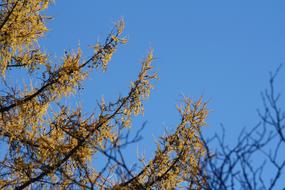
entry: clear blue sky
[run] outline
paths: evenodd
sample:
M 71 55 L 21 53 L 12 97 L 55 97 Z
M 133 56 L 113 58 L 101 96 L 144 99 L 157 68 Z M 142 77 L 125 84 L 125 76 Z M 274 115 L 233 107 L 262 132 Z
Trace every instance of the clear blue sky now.
M 95 110 L 96 102 L 103 95 L 108 99 L 115 99 L 118 95 L 127 93 L 130 80 L 134 80 L 140 67 L 140 62 L 150 48 L 154 48 L 155 60 L 154 65 L 159 74 L 160 80 L 156 82 L 150 98 L 145 103 L 145 115 L 136 120 L 134 128 L 138 128 L 144 121 L 148 121 L 143 134 L 145 139 L 139 144 L 139 149 L 149 155 L 153 155 L 153 141 L 162 134 L 165 128 L 173 129 L 179 121 L 175 106 L 184 94 L 193 98 L 198 98 L 202 95 L 205 100 L 209 100 L 209 107 L 212 111 L 208 119 L 208 126 L 204 133 L 209 134 L 220 130 L 219 125 L 223 123 L 231 140 L 245 126 L 252 127 L 257 121 L 256 109 L 261 107 L 260 93 L 268 83 L 269 71 L 276 69 L 279 64 L 285 62 L 285 1 L 281 0 L 272 1 L 264 0 L 194 0 L 180 0 L 176 1 L 164 0 L 145 0 L 141 1 L 129 0 L 120 1 L 116 0 L 107 0 L 103 1 L 93 0 L 76 1 L 72 0 L 67 1 L 59 0 L 47 11 L 54 19 L 48 25 L 50 29 L 42 43 L 43 47 L 53 55 L 57 55 L 59 59 L 65 50 L 76 49 L 79 42 L 87 58 L 93 51 L 87 47 L 95 44 L 98 40 L 102 42 L 117 20 L 123 17 L 127 23 L 125 33 L 129 40 L 128 44 L 120 47 L 111 61 L 107 74 L 94 73 L 86 83 L 85 89 L 75 99 L 80 102 L 86 111 Z M 284 80 L 285 68 L 282 69 L 278 79 L 279 89 L 285 95 L 285 87 L 280 84 Z

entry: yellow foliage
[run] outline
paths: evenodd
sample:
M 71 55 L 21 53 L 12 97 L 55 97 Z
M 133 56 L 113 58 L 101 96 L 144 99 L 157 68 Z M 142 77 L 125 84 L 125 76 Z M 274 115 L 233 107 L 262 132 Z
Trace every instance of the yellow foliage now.
M 32 67 L 32 69 L 38 64 L 44 63 L 46 60 L 46 56 L 41 52 L 37 46 L 37 41 L 39 37 L 43 36 L 47 29 L 44 23 L 46 17 L 39 14 L 39 12 L 47 8 L 49 1 L 47 0 L 35 0 L 31 1 L 25 0 L 2 0 L 1 3 L 1 16 L 0 33 L 1 31 L 0 40 L 0 68 L 2 72 L 2 75 L 4 75 L 7 67 L 8 66 L 14 63 Z
M 8 75 L 7 68 L 12 68 L 28 69 L 31 82 L 30 86 L 19 87 L 13 83 L 8 84 L 3 77 L 3 93 L 0 97 L 0 138 L 6 142 L 8 149 L 4 157 L 0 162 L 0 189 L 22 189 L 26 188 L 37 189 L 139 189 L 143 187 L 147 189 L 173 189 L 179 187 L 183 183 L 187 183 L 186 178 L 190 175 L 199 187 L 201 178 L 197 177 L 200 169 L 199 160 L 203 157 L 204 147 L 200 139 L 200 127 L 204 125 L 207 114 L 206 104 L 203 104 L 201 99 L 195 102 L 185 98 L 183 106 L 178 107 L 181 117 L 181 121 L 175 132 L 162 138 L 153 159 L 136 174 L 128 169 L 119 149 L 131 143 L 128 134 L 123 136 L 131 126 L 133 117 L 144 113 L 143 101 L 148 98 L 153 87 L 153 80 L 158 78 L 151 64 L 154 59 L 152 49 L 142 62 L 141 69 L 136 80 L 132 82 L 127 96 L 119 97 L 116 101 L 107 103 L 102 99 L 101 103 L 98 103 L 99 111 L 90 115 L 83 113 L 81 108 L 74 109 L 63 104 L 60 100 L 72 93 L 76 93 L 84 80 L 95 69 L 101 68 L 104 72 L 119 44 L 126 44 L 127 40 L 121 36 L 125 26 L 123 19 L 118 22 L 103 44 L 97 43 L 94 48 L 94 54 L 84 62 L 80 48 L 75 52 L 65 52 L 61 64 L 56 64 L 49 60 L 45 53 L 41 52 L 38 40 L 48 30 L 45 25 L 46 16 L 40 13 L 48 7 L 50 0 L 2 0 L 0 7 L 0 69 L 3 76 Z M 102 170 L 94 168 L 92 164 L 100 155 L 106 158 L 106 164 Z M 126 173 L 113 177 L 109 175 L 122 168 Z M 39 68 L 39 72 L 34 72 L 35 68 Z

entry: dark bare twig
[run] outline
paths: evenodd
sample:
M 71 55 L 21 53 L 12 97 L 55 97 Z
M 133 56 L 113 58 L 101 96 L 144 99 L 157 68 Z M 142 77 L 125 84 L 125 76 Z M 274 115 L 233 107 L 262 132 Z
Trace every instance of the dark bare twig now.
M 216 135 L 212 138 L 207 140 L 203 139 L 206 149 L 206 158 L 201 162 L 205 170 L 206 170 L 207 182 L 209 186 L 203 189 L 212 190 L 243 189 L 254 190 L 265 189 L 271 190 L 276 188 L 276 186 L 282 182 L 283 173 L 285 169 L 285 161 L 282 157 L 282 151 L 285 147 L 284 129 L 285 113 L 280 106 L 279 103 L 281 97 L 280 93 L 276 93 L 275 88 L 276 79 L 282 66 L 281 64 L 274 73 L 270 73 L 269 86 L 261 95 L 264 110 L 262 111 L 258 110 L 258 115 L 260 119 L 260 122 L 248 132 L 244 128 L 241 132 L 237 140 L 238 140 L 235 146 L 229 147 L 225 141 L 225 131 L 222 126 L 222 135 Z M 215 141 L 218 143 L 218 147 L 215 151 L 211 151 L 210 145 Z M 264 173 L 265 167 L 270 168 L 270 172 Z M 254 160 L 262 161 L 260 165 L 256 162 Z

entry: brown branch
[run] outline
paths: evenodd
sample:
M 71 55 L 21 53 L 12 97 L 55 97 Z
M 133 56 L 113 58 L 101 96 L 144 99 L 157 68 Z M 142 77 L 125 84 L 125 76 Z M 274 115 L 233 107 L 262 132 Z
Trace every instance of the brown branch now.
M 43 94 L 45 90 L 47 90 L 49 87 L 58 82 L 58 79 L 62 70 L 62 68 L 61 68 L 56 71 L 50 77 L 37 91 L 32 94 L 19 99 L 14 101 L 14 102 L 7 106 L 4 106 L 0 105 L 0 113 L 3 113 L 9 111 L 9 110 L 21 105 L 25 104 L 26 102 L 30 101 L 41 94 Z M 104 51 L 101 48 L 97 53 L 90 58 L 79 66 L 78 69 L 79 70 L 83 68 L 91 62 Z M 114 42 L 112 39 L 109 42 L 104 45 L 103 49 L 109 46 L 110 46 L 110 44 Z M 68 74 L 72 74 L 75 70 L 71 70 Z
M 7 22 L 12 14 L 18 3 L 18 1 L 16 1 L 16 2 L 13 6 L 11 10 L 10 10 L 8 14 L 5 18 L 3 22 L 1 23 L 0 28 L 0 32 L 4 26 Z

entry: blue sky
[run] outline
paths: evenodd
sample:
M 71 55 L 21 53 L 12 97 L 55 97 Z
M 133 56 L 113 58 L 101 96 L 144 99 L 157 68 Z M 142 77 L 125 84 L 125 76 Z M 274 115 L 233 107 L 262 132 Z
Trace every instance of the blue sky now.
M 98 41 L 103 41 L 115 22 L 123 17 L 126 23 L 125 35 L 129 38 L 128 44 L 120 47 L 110 63 L 107 73 L 94 72 L 85 84 L 85 90 L 75 97 L 87 112 L 96 111 L 96 101 L 103 95 L 108 99 L 114 99 L 120 94 L 126 94 L 131 80 L 135 79 L 140 67 L 140 63 L 150 48 L 153 48 L 156 59 L 153 64 L 158 72 L 160 80 L 156 82 L 150 98 L 145 103 L 145 115 L 136 120 L 133 127 L 138 128 L 144 120 L 148 122 L 143 133 L 144 139 L 139 145 L 139 150 L 153 156 L 152 150 L 156 147 L 153 144 L 156 138 L 163 134 L 164 128 L 174 129 L 179 120 L 175 105 L 181 100 L 183 95 L 196 99 L 202 96 L 208 101 L 211 112 L 208 119 L 208 126 L 204 133 L 209 135 L 220 130 L 220 123 L 224 124 L 230 141 L 245 126 L 251 127 L 257 123 L 256 109 L 262 107 L 260 93 L 268 84 L 269 72 L 277 68 L 279 64 L 285 62 L 285 27 L 284 23 L 285 15 L 285 1 L 279 0 L 274 1 L 256 0 L 217 0 L 213 1 L 199 0 L 181 0 L 177 1 L 163 0 L 146 0 L 142 1 L 126 0 L 122 1 L 114 0 L 90 0 L 80 1 L 70 0 L 68 1 L 56 1 L 47 13 L 55 18 L 48 24 L 50 31 L 46 35 L 45 39 L 41 40 L 41 44 L 52 56 L 57 55 L 59 60 L 65 50 L 76 49 L 80 45 L 86 58 L 92 54 L 90 47 Z M 283 68 L 279 76 L 277 85 L 279 90 L 284 93 L 285 89 L 281 84 L 284 79 L 285 68 Z

